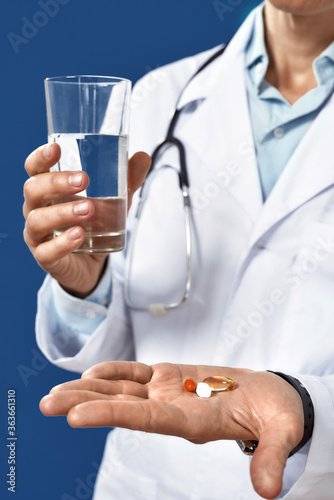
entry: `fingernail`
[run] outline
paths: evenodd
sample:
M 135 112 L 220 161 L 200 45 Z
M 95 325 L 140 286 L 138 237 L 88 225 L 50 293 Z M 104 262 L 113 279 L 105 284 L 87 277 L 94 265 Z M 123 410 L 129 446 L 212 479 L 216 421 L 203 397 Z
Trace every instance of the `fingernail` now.
M 70 175 L 68 179 L 69 184 L 74 187 L 80 187 L 82 183 L 82 174 L 80 173 L 76 173 L 71 175 Z
M 89 211 L 89 206 L 87 202 L 85 201 L 83 202 L 81 202 L 74 206 L 74 213 L 78 215 L 86 215 Z
M 44 149 L 44 155 L 46 159 L 49 159 L 51 157 L 52 149 L 52 143 L 47 145 L 46 145 Z
M 81 235 L 80 229 L 78 228 L 74 228 L 70 230 L 68 234 L 68 239 L 72 241 L 74 241 L 80 239 Z

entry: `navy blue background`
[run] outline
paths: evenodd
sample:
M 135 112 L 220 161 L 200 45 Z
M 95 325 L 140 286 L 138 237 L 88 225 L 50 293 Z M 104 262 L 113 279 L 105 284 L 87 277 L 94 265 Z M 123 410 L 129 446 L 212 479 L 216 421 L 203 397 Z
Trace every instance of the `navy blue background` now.
M 1 325 L 0 436 L 1 440 L 0 485 L 0 498 L 14 498 L 7 490 L 6 475 L 9 470 L 7 440 L 7 390 L 16 389 L 17 401 L 16 500 L 69 500 L 90 498 L 96 469 L 93 464 L 100 462 L 107 429 L 71 429 L 64 418 L 46 418 L 39 412 L 38 401 L 52 386 L 77 376 L 51 365 L 40 355 L 34 339 L 34 321 L 36 309 L 36 294 L 44 276 L 23 242 L 22 189 L 27 177 L 24 168 L 24 160 L 31 150 L 46 142 L 46 121 L 43 80 L 49 76 L 81 74 L 121 76 L 135 81 L 149 70 L 229 40 L 248 13 L 260 1 L 252 0 L 226 0 L 217 2 L 206 0 L 50 0 L 54 10 L 46 14 L 41 5 L 47 0 L 3 0 L 0 19 L 1 39 L 1 109 L 0 257 Z M 219 14 L 214 5 L 220 5 Z

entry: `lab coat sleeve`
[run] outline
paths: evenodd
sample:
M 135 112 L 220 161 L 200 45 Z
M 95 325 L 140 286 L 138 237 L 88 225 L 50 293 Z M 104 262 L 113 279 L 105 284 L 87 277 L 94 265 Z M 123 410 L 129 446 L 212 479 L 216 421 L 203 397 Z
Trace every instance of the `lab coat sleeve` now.
M 300 375 L 296 374 L 295 376 L 304 384 L 312 399 L 315 413 L 314 420 L 314 428 L 312 437 L 308 444 L 297 455 L 305 453 L 305 449 L 308 450 L 304 472 L 300 476 L 286 494 L 282 497 L 285 500 L 333 500 L 334 472 L 334 375 L 330 375 L 321 377 L 316 377 L 308 375 Z M 285 475 L 289 474 L 290 465 L 289 463 L 294 457 L 288 460 Z
M 38 294 L 38 308 L 36 320 L 36 339 L 39 347 L 48 360 L 57 366 L 72 371 L 82 372 L 91 366 L 102 361 L 134 359 L 133 339 L 129 320 L 123 298 L 123 287 L 121 275 L 113 268 L 110 260 L 101 284 L 103 288 L 108 280 L 112 282 L 112 300 L 109 307 L 87 300 L 81 300 L 70 296 L 64 292 L 57 290 L 58 300 L 55 305 L 55 288 L 60 286 L 48 275 Z

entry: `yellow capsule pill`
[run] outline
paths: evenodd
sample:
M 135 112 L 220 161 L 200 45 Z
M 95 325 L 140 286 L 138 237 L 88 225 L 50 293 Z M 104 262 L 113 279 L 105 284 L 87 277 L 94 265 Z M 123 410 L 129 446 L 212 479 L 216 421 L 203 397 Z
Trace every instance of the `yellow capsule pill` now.
M 233 379 L 227 377 L 219 376 L 213 376 L 207 378 L 202 381 L 211 387 L 212 392 L 216 392 L 229 391 L 235 388 L 235 383 Z

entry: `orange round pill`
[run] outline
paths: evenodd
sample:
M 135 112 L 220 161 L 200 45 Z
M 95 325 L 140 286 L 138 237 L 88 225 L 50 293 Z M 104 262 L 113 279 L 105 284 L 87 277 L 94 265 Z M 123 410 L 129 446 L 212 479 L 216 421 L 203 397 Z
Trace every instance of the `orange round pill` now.
M 185 379 L 184 385 L 185 389 L 190 392 L 194 392 L 196 389 L 197 384 L 191 379 L 187 379 L 186 381 Z

